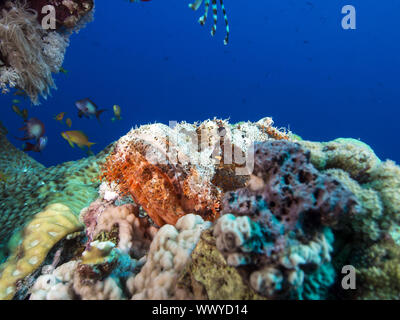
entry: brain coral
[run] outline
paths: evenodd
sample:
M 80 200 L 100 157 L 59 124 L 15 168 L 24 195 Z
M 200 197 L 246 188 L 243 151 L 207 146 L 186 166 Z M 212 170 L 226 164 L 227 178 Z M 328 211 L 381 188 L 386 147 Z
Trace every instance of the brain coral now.
M 45 259 L 50 249 L 59 241 L 69 234 L 79 230 L 83 228 L 83 226 L 67 206 L 55 203 L 48 206 L 41 212 L 36 215 L 21 232 L 21 239 L 12 254 L 4 264 L 0 267 L 0 299 L 8 299 L 12 298 L 16 290 L 16 285 L 17 281 L 22 279 L 40 266 Z
M 361 207 L 360 212 L 347 222 L 352 229 L 339 233 L 336 244 L 337 250 L 334 263 L 339 269 L 348 264 L 355 266 L 358 273 L 358 289 L 351 294 L 339 291 L 338 295 L 344 298 L 377 299 L 398 299 L 399 286 L 398 259 L 400 231 L 399 225 L 400 201 L 400 167 L 390 160 L 382 161 L 377 157 L 369 146 L 355 139 L 345 139 L 341 138 L 330 142 L 320 142 L 300 141 L 299 143 L 311 151 L 311 161 L 319 170 L 336 179 L 354 193 Z

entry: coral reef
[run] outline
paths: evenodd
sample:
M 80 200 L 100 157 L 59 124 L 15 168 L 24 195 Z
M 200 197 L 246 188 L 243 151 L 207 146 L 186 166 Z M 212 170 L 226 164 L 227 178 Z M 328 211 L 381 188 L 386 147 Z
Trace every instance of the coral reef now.
M 190 254 L 196 245 L 202 231 L 210 227 L 211 222 L 204 222 L 201 217 L 191 214 L 180 217 L 175 226 L 169 225 L 163 226 L 157 233 L 151 244 L 149 252 L 147 256 L 147 260 L 140 272 L 134 277 L 128 279 L 127 284 L 129 291 L 132 295 L 132 299 L 190 299 L 191 295 L 183 288 L 176 287 L 177 279 L 187 263 L 190 259 Z
M 46 168 L 13 147 L 6 138 L 6 129 L 0 125 L 0 171 L 7 179 L 0 182 L 0 223 L 4 226 L 0 231 L 0 294 L 2 299 L 244 299 L 399 299 L 400 195 L 400 169 L 392 160 L 380 161 L 367 145 L 352 139 L 339 139 L 329 142 L 313 142 L 301 140 L 294 134 L 275 128 L 270 117 L 259 121 L 230 124 L 224 120 L 215 119 L 193 124 L 182 122 L 170 127 L 160 124 L 147 125 L 134 129 L 96 156 L 50 168 Z M 353 265 L 357 273 L 357 290 L 346 291 L 341 288 L 341 270 L 344 265 Z
M 390 160 L 382 162 L 366 144 L 354 139 L 337 139 L 333 141 L 321 143 L 317 142 L 303 141 L 298 142 L 311 151 L 311 161 L 318 169 L 339 181 L 355 195 L 360 205 L 360 212 L 347 222 L 351 230 L 339 233 L 335 251 L 334 263 L 339 270 L 344 265 L 352 265 L 357 269 L 358 289 L 351 294 L 338 290 L 339 297 L 357 299 L 398 299 L 399 286 L 397 270 L 400 227 L 399 229 L 400 197 L 400 167 Z
M 358 286 L 352 298 L 371 300 L 371 299 L 392 300 L 400 300 L 400 247 L 394 243 L 389 239 L 383 239 L 360 254 L 352 261 L 357 267 Z
M 97 198 L 99 183 L 95 179 L 99 174 L 99 164 L 103 162 L 110 148 L 107 148 L 96 156 L 87 158 L 74 162 L 68 162 L 54 167 L 46 168 L 9 143 L 5 135 L 0 135 L 0 171 L 11 178 L 4 183 L 0 184 L 0 213 L 0 223 L 2 227 L 0 231 L 0 257 L 10 257 L 5 264 L 12 263 L 11 259 L 16 256 L 19 247 L 12 243 L 23 243 L 27 234 L 26 224 L 34 220 L 38 213 L 42 211 L 48 206 L 54 204 L 67 207 L 76 217 L 82 209 Z M 55 241 L 48 243 L 46 249 L 48 253 L 52 247 L 50 243 L 55 244 Z M 38 264 L 33 264 L 31 271 L 35 270 Z M 0 295 L 10 297 L 4 293 L 0 288 Z M 7 276 L 3 274 L 0 279 L 4 279 Z M 39 234 L 41 229 L 38 229 Z
M 71 261 L 66 263 L 42 276 L 38 278 L 33 287 L 30 298 L 32 300 L 71 300 L 73 297 L 73 292 L 71 287 L 69 284 L 71 281 L 75 270 L 78 263 L 77 261 Z
M 99 173 L 99 164 L 103 162 L 106 155 L 109 150 L 108 149 L 94 157 L 85 158 L 75 162 L 69 162 L 53 167 L 46 168 L 27 156 L 26 154 L 5 142 L 7 140 L 2 138 L 0 149 L 0 171 L 13 178 L 0 186 L 0 195 L 2 199 L 0 205 L 0 209 L 2 213 L 0 220 L 2 227 L 0 231 L 0 238 L 2 243 L 6 242 L 10 237 L 14 231 L 19 229 L 28 220 L 34 215 L 39 212 L 46 206 L 53 203 L 61 203 L 69 207 L 74 214 L 78 214 L 82 208 L 90 204 L 97 196 L 97 189 L 99 184 L 95 179 Z
M 184 289 L 176 288 L 176 282 L 200 236 L 201 232 L 210 226 L 211 222 L 204 222 L 201 217 L 190 214 L 179 219 L 175 227 L 168 225 L 163 226 L 156 234 L 146 255 L 137 260 L 132 255 L 141 256 L 140 251 L 123 252 L 111 241 L 95 241 L 90 243 L 90 247 L 84 251 L 79 260 L 70 261 L 53 270 L 49 273 L 41 275 L 32 287 L 30 299 L 82 299 L 87 300 L 98 299 L 107 300 L 132 298 L 133 299 L 157 299 L 190 298 Z
M 228 264 L 239 268 L 245 280 L 258 293 L 269 298 L 281 298 L 296 295 L 302 298 L 303 284 L 309 273 L 313 274 L 324 264 L 330 262 L 334 235 L 328 227 L 343 228 L 343 222 L 357 214 L 359 210 L 357 200 L 353 194 L 336 180 L 317 171 L 309 161 L 309 152 L 295 143 L 282 140 L 255 144 L 255 161 L 254 170 L 247 187 L 225 195 L 222 213 L 226 213 L 217 222 L 214 229 L 217 247 L 225 256 Z M 326 283 L 320 285 L 328 286 L 334 282 L 331 275 Z M 308 266 L 309 271 L 306 273 L 304 266 Z
M 30 299 L 60 299 L 55 293 L 59 286 L 64 299 L 82 299 L 86 300 L 105 299 L 127 299 L 126 280 L 134 277 L 146 260 L 145 256 L 156 233 L 157 229 L 149 223 L 148 219 L 144 217 L 139 218 L 139 208 L 133 204 L 123 204 L 117 207 L 114 201 L 108 201 L 100 197 L 89 206 L 81 211 L 80 217 L 86 228 L 86 239 L 85 249 L 76 261 L 70 261 L 53 270 L 49 276 L 48 268 L 45 268 L 46 273 L 39 277 L 32 288 Z M 68 278 L 63 274 L 68 271 Z M 50 280 L 46 285 L 46 278 Z
M 337 139 L 333 141 L 323 143 L 304 141 L 298 142 L 311 151 L 311 161 L 316 168 L 336 178 L 353 192 L 357 195 L 362 208 L 362 213 L 350 221 L 359 236 L 369 237 L 372 240 L 377 240 L 393 227 L 399 224 L 400 192 L 400 169 L 394 162 L 389 160 L 382 162 L 374 153 L 371 148 L 358 140 L 350 139 Z
M 106 237 L 105 239 L 110 240 L 114 238 L 115 245 L 123 252 L 139 258 L 143 256 L 149 247 L 157 229 L 146 219 L 140 218 L 140 212 L 138 207 L 133 204 L 125 204 L 118 206 L 114 204 L 105 202 L 100 198 L 93 202 L 89 207 L 82 210 L 81 217 L 85 224 L 87 237 L 89 242 L 101 236 Z M 110 235 L 117 227 L 116 236 L 108 238 L 106 234 Z
M 360 208 L 360 212 L 351 219 L 349 223 L 352 227 L 356 235 L 362 239 L 367 240 L 378 240 L 381 235 L 384 228 L 383 224 L 389 222 L 388 219 L 392 219 L 389 216 L 383 215 L 383 208 L 379 193 L 371 188 L 358 184 L 355 180 L 350 177 L 349 173 L 339 169 L 329 169 L 323 172 L 339 180 L 341 183 L 355 195 L 361 205 Z
M 266 299 L 257 294 L 252 288 L 245 284 L 236 268 L 228 265 L 225 259 L 216 246 L 216 240 L 213 236 L 211 230 L 207 230 L 201 234 L 200 240 L 191 255 L 191 261 L 188 263 L 179 279 L 178 287 L 186 288 L 193 295 L 194 299 L 231 300 Z
M 320 170 L 333 168 L 340 169 L 349 173 L 352 178 L 356 180 L 365 179 L 363 178 L 369 174 L 370 170 L 380 163 L 380 161 L 371 148 L 367 145 L 358 140 L 340 138 L 332 141 L 320 143 L 321 142 L 299 141 L 299 143 L 311 151 L 311 162 L 316 168 Z

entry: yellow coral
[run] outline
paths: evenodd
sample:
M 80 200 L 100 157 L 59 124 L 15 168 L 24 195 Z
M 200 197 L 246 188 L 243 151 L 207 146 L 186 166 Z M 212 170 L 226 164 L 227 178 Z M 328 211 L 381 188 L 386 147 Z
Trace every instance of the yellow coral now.
M 348 173 L 340 169 L 329 169 L 323 172 L 339 180 L 341 184 L 353 193 L 359 201 L 361 205 L 361 212 L 353 217 L 351 221 L 352 226 L 355 232 L 365 239 L 377 240 L 381 235 L 381 223 L 386 218 L 383 214 L 383 208 L 381 199 L 379 193 L 371 188 L 359 184 L 354 180 L 350 176 Z
M 223 256 L 216 247 L 216 241 L 210 230 L 206 230 L 201 235 L 200 239 L 191 255 L 191 260 L 187 265 L 185 269 L 182 273 L 178 281 L 178 286 L 190 288 L 194 295 L 194 299 L 206 299 L 217 300 L 221 299 L 230 300 L 265 300 L 266 298 L 259 295 L 249 286 L 243 281 L 237 269 L 228 265 Z
M 82 257 L 82 263 L 85 264 L 93 264 L 91 265 L 102 264 L 108 262 L 113 248 L 115 247 L 115 244 L 109 241 L 99 242 L 101 241 L 95 241 L 91 243 L 90 250 L 87 250 L 83 252 Z
M 65 205 L 56 203 L 48 206 L 31 220 L 21 232 L 22 239 L 13 255 L 9 257 L 3 266 L 0 272 L 0 299 L 10 299 L 14 296 L 16 289 L 16 282 L 30 274 L 42 264 L 51 248 L 67 235 L 83 228 L 83 226 L 71 210 Z
M 357 283 L 360 285 L 357 289 L 357 298 L 365 300 L 377 299 L 380 300 L 396 300 L 400 299 L 400 247 L 390 241 L 384 240 L 368 248 L 360 258 L 361 266 L 357 266 Z
M 336 168 L 341 169 L 349 173 L 353 179 L 358 180 L 365 174 L 381 163 L 379 159 L 368 145 L 358 140 L 349 138 L 339 138 L 329 142 L 297 141 L 303 146 L 307 148 L 311 151 L 311 162 L 319 170 L 323 169 Z
M 399 220 L 398 216 L 400 212 L 400 167 L 396 165 L 393 161 L 387 160 L 375 168 L 371 173 L 372 182 L 367 185 L 371 187 L 379 192 L 381 196 L 387 214 L 394 218 L 398 221 Z

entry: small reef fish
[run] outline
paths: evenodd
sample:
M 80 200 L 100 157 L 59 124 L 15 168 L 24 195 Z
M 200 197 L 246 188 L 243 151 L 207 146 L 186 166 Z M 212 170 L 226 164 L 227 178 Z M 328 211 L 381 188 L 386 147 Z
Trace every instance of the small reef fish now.
M 68 72 L 68 70 L 67 70 L 62 67 L 60 67 L 59 72 L 61 72 L 65 74 L 69 73 Z
M 114 123 L 115 120 L 119 120 L 123 119 L 121 117 L 121 107 L 117 105 L 114 105 L 113 108 L 114 114 L 116 116 L 111 119 Z
M 44 136 L 45 131 L 45 127 L 43 123 L 39 119 L 35 118 L 32 118 L 28 120 L 25 120 L 25 126 L 21 127 L 19 130 L 25 131 L 25 136 L 22 138 L 18 138 L 16 139 L 23 140 L 29 140 L 33 139 L 38 140 L 42 137 Z
M 82 118 L 82 116 L 89 118 L 92 116 L 97 116 L 95 117 L 99 120 L 99 115 L 105 111 L 105 109 L 99 110 L 95 103 L 88 98 L 87 98 L 79 100 L 75 102 L 75 104 L 78 109 L 78 114 L 79 118 Z
M 72 120 L 69 118 L 67 118 L 66 121 L 66 125 L 70 128 L 72 125 Z
M 62 112 L 58 114 L 53 118 L 56 120 L 62 122 L 63 119 L 65 115 L 65 112 Z
M 46 147 L 48 140 L 48 138 L 46 137 L 40 137 L 36 143 L 37 144 L 28 143 L 30 142 L 25 143 L 25 145 L 23 149 L 23 151 L 27 151 L 40 152 Z
M 23 91 L 19 89 L 17 90 L 12 94 L 15 96 L 20 96 L 26 98 L 27 96 L 27 94 Z
M 12 108 L 14 112 L 25 120 L 27 119 L 28 115 L 28 111 L 27 109 L 23 109 L 22 112 L 17 105 L 12 105 Z
M 66 131 L 61 133 L 62 137 L 67 140 L 71 147 L 74 147 L 74 144 L 78 145 L 78 147 L 82 148 L 86 146 L 90 149 L 91 146 L 95 144 L 96 143 L 90 142 L 88 141 L 88 137 L 81 131 L 77 130 L 73 131 Z
M 13 104 L 17 104 L 20 103 L 20 100 L 16 99 L 13 99 L 12 102 Z
M 12 110 L 18 115 L 22 117 L 22 113 L 18 106 L 14 105 L 12 105 Z
M 12 110 L 18 115 L 22 117 L 22 113 L 18 106 L 14 105 L 12 105 Z

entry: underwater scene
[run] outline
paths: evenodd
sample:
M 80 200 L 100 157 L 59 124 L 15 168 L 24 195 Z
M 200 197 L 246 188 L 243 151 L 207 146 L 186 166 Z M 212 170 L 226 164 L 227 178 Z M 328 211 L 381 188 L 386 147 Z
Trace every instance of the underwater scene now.
M 0 0 L 0 300 L 400 300 L 400 165 L 399 130 L 400 2 L 363 0 L 333 1 L 299 0 Z

